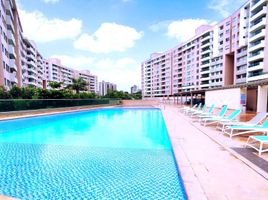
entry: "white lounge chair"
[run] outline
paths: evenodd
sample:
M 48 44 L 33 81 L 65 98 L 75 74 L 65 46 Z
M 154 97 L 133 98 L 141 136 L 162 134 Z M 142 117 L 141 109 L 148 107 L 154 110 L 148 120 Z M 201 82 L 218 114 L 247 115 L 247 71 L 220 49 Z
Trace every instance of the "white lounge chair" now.
M 266 152 L 268 152 L 268 148 L 264 149 L 263 148 L 264 144 L 268 144 L 268 137 L 267 135 L 265 136 L 249 136 L 248 141 L 247 139 L 246 146 L 247 146 L 251 147 L 257 151 L 258 151 L 258 155 L 261 156 L 261 153 Z M 259 143 L 259 146 L 256 145 L 256 143 Z

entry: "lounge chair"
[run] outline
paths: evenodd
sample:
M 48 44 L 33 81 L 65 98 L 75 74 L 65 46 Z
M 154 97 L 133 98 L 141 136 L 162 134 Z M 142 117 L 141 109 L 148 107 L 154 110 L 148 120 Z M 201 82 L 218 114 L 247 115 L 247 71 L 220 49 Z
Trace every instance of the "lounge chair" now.
M 221 116 L 223 117 L 219 116 L 206 118 L 202 118 L 204 119 L 200 122 L 204 122 L 203 123 L 204 126 L 209 125 L 220 122 L 229 122 L 236 119 L 236 117 L 240 114 L 241 110 L 239 109 L 238 109 L 234 111 L 227 117 Z
M 190 115 L 192 113 L 196 111 L 200 111 L 202 104 L 203 103 L 199 103 L 196 109 L 194 108 L 186 111 L 185 113 L 186 115 Z
M 224 131 L 224 133 L 229 135 L 231 137 L 235 136 L 240 135 L 246 134 L 254 132 L 262 132 L 267 133 L 268 131 L 268 118 L 266 118 L 266 120 L 262 123 L 264 124 L 252 126 L 245 125 L 243 126 L 227 126 Z M 240 132 L 238 132 L 238 131 L 242 131 Z
M 261 153 L 266 152 L 268 152 L 268 147 L 267 149 L 263 149 L 263 145 L 266 144 L 268 144 L 268 136 L 249 136 L 248 141 L 247 139 L 246 146 L 247 146 L 251 147 L 257 151 L 258 151 L 258 155 L 261 156 Z M 257 145 L 253 145 L 256 143 L 260 143 L 259 146 L 259 148 Z
M 214 111 L 215 106 L 213 103 L 212 105 L 207 112 L 199 113 L 193 116 L 194 117 L 198 117 L 199 119 L 202 118 L 212 116 L 213 111 Z
M 210 118 L 214 118 L 212 117 L 217 118 L 223 118 L 227 110 L 227 106 L 225 105 L 224 105 L 218 115 L 202 116 L 199 117 L 199 121 L 201 124 L 205 121 Z
M 258 124 L 262 121 L 267 117 L 268 113 L 264 112 L 261 112 L 256 115 L 250 120 L 246 122 L 231 121 L 227 122 L 219 122 L 217 126 L 217 129 L 220 129 L 223 133 L 224 131 L 224 129 L 228 126 L 254 126 Z
M 191 113 L 191 117 L 192 117 L 196 115 L 200 115 L 199 114 L 205 113 L 206 108 L 206 104 L 201 108 L 203 109 L 194 111 Z
M 185 106 L 179 110 L 184 113 L 185 112 L 189 110 L 194 109 L 199 105 L 197 104 L 196 104 L 192 107 Z

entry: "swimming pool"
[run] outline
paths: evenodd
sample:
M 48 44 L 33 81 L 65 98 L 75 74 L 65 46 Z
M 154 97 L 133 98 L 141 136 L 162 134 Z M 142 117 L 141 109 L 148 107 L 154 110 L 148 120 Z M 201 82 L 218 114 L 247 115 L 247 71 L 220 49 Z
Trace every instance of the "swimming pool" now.
M 137 109 L 116 108 L 112 109 L 102 109 L 19 119 L 0 122 L 0 194 L 25 199 L 186 199 L 184 188 L 178 173 L 162 114 L 159 109 Z

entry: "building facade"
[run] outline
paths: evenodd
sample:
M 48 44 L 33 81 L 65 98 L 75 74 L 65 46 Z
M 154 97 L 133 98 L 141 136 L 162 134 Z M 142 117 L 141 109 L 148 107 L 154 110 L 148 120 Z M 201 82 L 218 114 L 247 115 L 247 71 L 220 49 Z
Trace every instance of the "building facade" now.
M 136 93 L 140 91 L 137 85 L 133 85 L 130 89 L 131 94 L 132 94 Z
M 2 86 L 9 90 L 12 86 L 24 87 L 28 87 L 28 86 L 40 88 L 47 88 L 49 81 L 62 82 L 64 87 L 73 83 L 71 79 L 81 77 L 88 83 L 88 91 L 98 94 L 98 80 L 96 75 L 92 75 L 89 71 L 78 71 L 62 65 L 60 59 L 45 59 L 39 51 L 34 41 L 28 39 L 23 36 L 23 29 L 21 25 L 19 16 L 15 0 L 2 0 L 0 7 L 1 22 L 0 23 L 0 42 L 1 46 L 0 61 L 0 86 Z
M 34 42 L 24 38 L 23 41 L 23 52 L 21 60 L 22 68 L 22 86 L 31 86 L 41 88 L 43 88 L 45 83 L 46 78 L 45 75 L 45 68 L 43 56 L 41 55 L 37 49 L 36 45 Z
M 144 98 L 150 98 L 172 96 L 179 93 L 199 90 L 203 90 L 247 83 L 265 79 L 268 79 L 268 19 L 267 0 L 249 0 L 230 16 L 213 26 L 204 25 L 196 29 L 195 36 L 192 38 L 163 53 L 153 53 L 150 58 L 141 64 L 142 80 L 142 92 Z
M 0 11 L 1 16 L 0 29 L 0 41 L 1 45 L 0 62 L 0 84 L 8 89 L 12 87 L 13 85 L 17 85 L 22 86 L 21 72 L 22 73 L 21 65 L 20 56 L 22 49 L 22 29 L 16 5 L 15 0 L 1 0 Z
M 116 89 L 117 91 L 117 85 L 109 82 L 101 81 L 103 82 L 99 82 L 99 95 L 101 96 L 105 96 L 109 90 L 115 91 Z
M 87 82 L 87 90 L 93 93 L 98 94 L 98 80 L 97 76 L 91 74 L 89 70 L 83 70 L 81 71 L 75 71 L 75 78 L 79 78 L 80 77 Z

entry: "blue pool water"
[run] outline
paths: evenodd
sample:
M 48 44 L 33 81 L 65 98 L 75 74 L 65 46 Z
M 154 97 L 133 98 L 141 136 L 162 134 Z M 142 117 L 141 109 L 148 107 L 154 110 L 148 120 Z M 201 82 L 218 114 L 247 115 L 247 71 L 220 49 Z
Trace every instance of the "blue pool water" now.
M 128 109 L 118 108 L 116 109 L 102 109 L 45 116 L 4 121 L 0 122 L 0 194 L 23 199 L 186 199 L 183 187 L 173 155 L 164 121 L 159 109 Z

